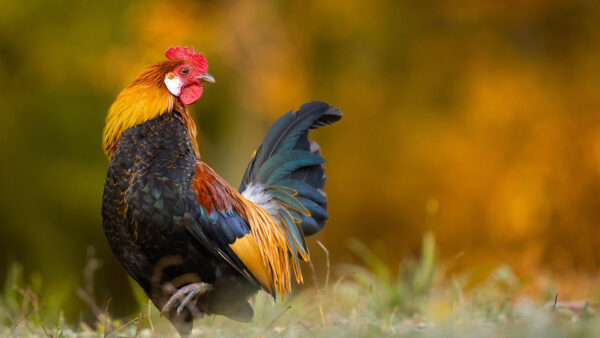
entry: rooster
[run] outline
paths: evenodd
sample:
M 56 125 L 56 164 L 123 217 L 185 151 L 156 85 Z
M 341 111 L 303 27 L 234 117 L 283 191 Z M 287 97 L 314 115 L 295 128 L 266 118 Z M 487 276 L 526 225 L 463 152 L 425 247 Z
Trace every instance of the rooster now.
M 103 134 L 103 148 L 109 160 L 102 202 L 102 217 L 104 230 L 112 251 L 126 270 L 183 336 L 191 331 L 193 319 L 209 314 L 222 315 L 238 321 L 250 321 L 254 313 L 247 299 L 261 289 L 276 297 L 290 293 L 293 278 L 299 284 L 303 280 L 299 262 L 310 260 L 304 237 L 321 231 L 328 217 L 326 200 L 324 167 L 319 146 L 308 138 L 308 131 L 336 122 L 343 116 L 339 110 L 322 102 L 310 102 L 302 105 L 298 111 L 285 114 L 270 127 L 262 143 L 252 157 L 237 191 L 201 160 L 196 139 L 196 126 L 186 107 L 202 97 L 204 83 L 214 83 L 204 56 L 187 47 L 171 47 L 166 52 L 167 59 L 151 65 L 120 93 L 109 110 Z

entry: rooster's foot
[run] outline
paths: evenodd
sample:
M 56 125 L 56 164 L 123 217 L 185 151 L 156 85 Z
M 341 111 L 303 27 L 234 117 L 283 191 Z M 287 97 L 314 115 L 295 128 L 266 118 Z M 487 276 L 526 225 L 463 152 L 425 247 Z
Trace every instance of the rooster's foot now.
M 177 308 L 177 314 L 180 314 L 183 309 L 188 305 L 192 305 L 190 301 L 204 293 L 212 289 L 212 285 L 210 284 L 200 282 L 198 283 L 194 283 L 183 286 L 178 291 L 174 293 L 163 307 L 160 313 L 167 313 L 178 303 L 180 304 Z

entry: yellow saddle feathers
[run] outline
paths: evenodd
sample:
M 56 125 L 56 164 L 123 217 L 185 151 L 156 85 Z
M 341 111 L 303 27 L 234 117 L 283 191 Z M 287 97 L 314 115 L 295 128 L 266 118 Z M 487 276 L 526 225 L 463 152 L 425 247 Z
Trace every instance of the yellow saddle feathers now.
M 251 228 L 250 234 L 238 239 L 230 246 L 244 264 L 269 293 L 274 294 L 275 290 L 282 296 L 291 292 L 291 270 L 298 284 L 303 282 L 303 277 L 297 260 L 290 256 L 296 254 L 284 229 L 278 220 L 261 207 L 239 195 L 239 199 L 242 204 L 246 218 Z M 301 257 L 306 260 L 306 257 Z

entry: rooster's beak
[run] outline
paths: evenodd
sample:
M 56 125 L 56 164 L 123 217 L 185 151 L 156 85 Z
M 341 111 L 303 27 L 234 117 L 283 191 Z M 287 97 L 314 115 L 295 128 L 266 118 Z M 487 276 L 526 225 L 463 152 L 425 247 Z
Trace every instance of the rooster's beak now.
M 216 82 L 214 78 L 211 74 L 207 73 L 206 73 L 202 75 L 195 78 L 201 82 L 215 83 Z

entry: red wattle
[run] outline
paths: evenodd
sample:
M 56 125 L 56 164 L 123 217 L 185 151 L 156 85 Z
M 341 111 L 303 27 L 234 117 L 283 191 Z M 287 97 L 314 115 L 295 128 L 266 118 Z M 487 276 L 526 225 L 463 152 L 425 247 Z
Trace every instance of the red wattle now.
M 179 97 L 183 104 L 188 105 L 192 104 L 198 100 L 202 95 L 203 91 L 203 87 L 202 85 L 198 83 L 194 83 L 186 86 L 182 88 L 181 92 Z

